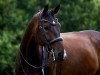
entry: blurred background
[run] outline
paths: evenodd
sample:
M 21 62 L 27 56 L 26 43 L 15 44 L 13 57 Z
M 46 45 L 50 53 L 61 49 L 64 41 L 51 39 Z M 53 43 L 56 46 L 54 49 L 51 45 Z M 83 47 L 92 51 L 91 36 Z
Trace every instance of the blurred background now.
M 27 26 L 29 22 L 33 15 L 43 8 L 46 4 L 49 4 L 49 7 L 52 8 L 58 4 L 62 5 L 61 6 L 60 10 L 57 15 L 56 15 L 59 20 L 60 24 L 61 22 L 62 29 L 61 27 L 61 32 L 69 32 L 74 31 L 87 30 L 87 29 L 100 31 L 100 0 L 0 0 L 0 75 L 16 75 L 14 74 L 15 66 L 15 61 L 16 55 L 19 50 L 20 40 L 21 42 L 22 37 Z

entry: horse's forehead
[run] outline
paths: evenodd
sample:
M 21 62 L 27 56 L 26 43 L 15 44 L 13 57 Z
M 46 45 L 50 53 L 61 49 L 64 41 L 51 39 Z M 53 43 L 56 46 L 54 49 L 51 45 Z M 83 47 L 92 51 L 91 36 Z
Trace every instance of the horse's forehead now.
M 43 18 L 49 19 L 53 19 L 55 17 L 50 13 L 52 12 L 48 11 L 46 16 Z M 38 18 L 39 17 L 43 17 L 42 14 L 41 10 L 40 12 L 37 13 Z
M 50 10 L 47 15 L 44 17 L 42 16 L 42 12 L 39 12 L 35 14 L 33 18 L 36 18 L 34 19 L 35 21 L 33 22 L 39 22 L 39 20 L 44 19 L 48 20 L 49 21 L 53 24 L 57 23 L 55 21 L 55 20 L 54 16 L 50 13 Z

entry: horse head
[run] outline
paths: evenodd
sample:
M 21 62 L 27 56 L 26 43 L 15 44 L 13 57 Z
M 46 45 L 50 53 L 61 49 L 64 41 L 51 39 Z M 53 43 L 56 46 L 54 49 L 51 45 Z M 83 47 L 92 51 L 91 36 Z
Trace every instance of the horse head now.
M 41 45 L 46 47 L 48 50 L 49 51 L 50 51 L 54 52 L 53 56 L 54 54 L 54 60 L 59 61 L 59 60 L 63 60 L 64 58 L 64 48 L 62 42 L 63 41 L 61 37 L 60 36 L 60 27 L 61 27 L 60 23 L 59 23 L 57 18 L 54 16 L 58 11 L 60 7 L 60 5 L 59 5 L 54 8 L 50 10 L 48 10 L 48 5 L 46 5 L 44 9 L 38 13 L 38 18 L 37 25 L 38 23 L 37 27 L 37 31 L 36 36 L 37 34 L 36 38 L 37 36 L 38 41 Z

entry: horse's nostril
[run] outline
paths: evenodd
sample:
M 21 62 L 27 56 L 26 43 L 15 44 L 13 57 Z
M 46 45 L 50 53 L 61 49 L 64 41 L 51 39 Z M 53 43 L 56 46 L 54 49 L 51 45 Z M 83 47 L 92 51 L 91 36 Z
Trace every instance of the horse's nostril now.
M 64 56 L 63 57 L 63 53 L 59 53 L 58 55 L 58 59 L 61 60 L 63 60 Z

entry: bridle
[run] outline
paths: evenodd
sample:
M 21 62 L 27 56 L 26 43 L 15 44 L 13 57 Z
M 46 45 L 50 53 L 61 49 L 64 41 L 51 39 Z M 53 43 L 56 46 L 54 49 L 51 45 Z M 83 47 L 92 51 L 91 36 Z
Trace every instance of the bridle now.
M 44 38 L 44 40 L 46 44 L 45 44 L 48 49 L 48 51 L 49 51 L 53 50 L 51 46 L 51 44 L 61 41 L 62 41 L 62 38 L 60 37 L 55 38 L 49 41 L 47 37 L 43 28 L 43 21 L 45 21 L 51 24 L 51 26 L 54 26 L 59 23 L 60 24 L 57 20 L 57 23 L 53 24 L 53 23 L 45 19 L 42 19 L 41 15 L 40 14 L 39 21 L 38 23 L 40 24 L 38 24 L 39 26 L 38 25 L 39 31 Z M 57 19 L 57 18 L 56 17 L 56 19 Z
M 53 26 L 54 24 L 49 21 L 45 19 L 42 19 L 42 17 L 39 17 L 39 21 L 38 24 L 39 22 L 38 27 L 39 31 L 42 35 L 44 37 L 45 45 L 47 51 L 52 53 L 53 57 L 54 62 L 55 61 L 55 57 L 53 48 L 51 46 L 52 44 L 63 40 L 62 39 L 61 37 L 54 38 L 54 39 L 49 41 L 47 37 L 43 28 L 43 22 L 44 20 L 48 22 Z M 42 61 L 42 65 L 38 66 L 33 65 L 28 62 L 24 57 L 21 51 L 20 49 L 20 61 L 24 74 L 27 75 L 27 74 L 24 69 L 24 66 L 22 64 L 22 60 L 28 65 L 33 68 L 38 69 L 40 69 L 41 67 L 42 75 L 45 75 L 44 70 L 44 68 L 48 66 L 48 63 L 47 65 L 43 65 L 45 64 L 44 61 Z M 44 58 L 44 50 L 45 50 L 43 45 L 42 52 L 42 60 L 44 60 L 45 56 Z M 55 25 L 56 25 L 56 24 L 55 23 Z

